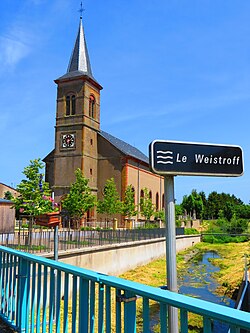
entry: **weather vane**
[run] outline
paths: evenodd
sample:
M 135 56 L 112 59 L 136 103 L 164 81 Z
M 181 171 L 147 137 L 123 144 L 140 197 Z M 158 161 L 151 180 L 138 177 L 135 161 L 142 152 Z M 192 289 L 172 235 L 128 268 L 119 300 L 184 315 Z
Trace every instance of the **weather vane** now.
M 80 12 L 80 17 L 82 20 L 82 14 L 84 10 L 82 2 L 81 1 L 80 8 L 78 11 Z

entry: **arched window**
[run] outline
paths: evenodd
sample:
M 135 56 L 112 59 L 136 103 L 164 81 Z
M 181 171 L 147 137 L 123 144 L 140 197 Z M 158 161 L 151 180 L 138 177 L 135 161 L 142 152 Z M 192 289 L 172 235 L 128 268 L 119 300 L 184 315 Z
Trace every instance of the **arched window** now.
M 89 117 L 94 118 L 95 118 L 95 97 L 92 95 L 90 95 L 89 100 Z
M 157 191 L 156 196 L 156 209 L 158 212 L 159 208 L 159 195 Z
M 140 198 L 144 198 L 144 193 L 143 188 L 140 192 Z
M 66 98 L 66 116 L 75 115 L 76 109 L 76 99 L 75 95 L 67 95 Z
M 66 116 L 69 116 L 70 114 L 70 96 L 67 96 L 66 99 Z
M 166 207 L 165 206 L 165 202 L 164 193 L 162 196 L 162 208 Z
M 75 95 L 72 95 L 71 98 L 71 115 L 75 115 L 76 111 L 76 101 L 75 103 L 76 100 Z
M 152 191 L 150 189 L 149 193 L 149 197 L 152 201 Z

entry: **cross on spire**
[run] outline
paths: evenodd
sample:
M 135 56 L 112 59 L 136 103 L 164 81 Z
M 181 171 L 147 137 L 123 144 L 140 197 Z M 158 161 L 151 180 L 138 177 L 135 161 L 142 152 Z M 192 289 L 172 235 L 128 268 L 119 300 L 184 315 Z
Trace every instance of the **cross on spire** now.
M 80 12 L 80 19 L 82 19 L 82 14 L 84 11 L 83 5 L 81 1 L 80 7 L 81 8 L 77 11 Z

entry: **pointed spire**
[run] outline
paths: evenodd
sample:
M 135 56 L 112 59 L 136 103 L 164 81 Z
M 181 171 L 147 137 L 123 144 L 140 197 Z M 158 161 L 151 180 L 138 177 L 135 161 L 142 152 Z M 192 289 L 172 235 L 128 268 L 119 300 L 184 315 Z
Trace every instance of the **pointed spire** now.
M 89 76 L 92 77 L 92 73 L 89 56 L 88 53 L 86 41 L 83 28 L 82 22 L 82 18 L 80 18 L 80 21 L 79 28 L 77 36 L 72 54 L 70 60 L 67 71 L 67 73 L 73 72 L 77 71 L 84 72 L 84 74 Z
M 97 85 L 98 89 L 102 89 L 102 86 L 97 82 L 93 76 L 86 42 L 82 20 L 82 13 L 84 10 L 81 2 L 81 9 L 79 10 L 80 14 L 80 22 L 78 32 L 67 70 L 66 74 L 65 74 L 54 81 L 57 83 L 61 80 L 65 80 L 72 79 L 84 76 L 86 79 L 86 77 L 95 85 Z

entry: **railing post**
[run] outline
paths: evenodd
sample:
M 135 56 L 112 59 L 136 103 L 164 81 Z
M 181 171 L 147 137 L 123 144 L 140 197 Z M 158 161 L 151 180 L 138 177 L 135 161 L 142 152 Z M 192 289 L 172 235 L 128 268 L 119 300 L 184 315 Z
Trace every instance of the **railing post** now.
M 129 333 L 135 333 L 136 331 L 136 299 L 135 295 L 131 292 L 129 291 L 125 291 L 124 313 L 124 332 Z
M 18 273 L 17 277 L 18 281 L 18 291 L 17 298 L 18 302 L 17 309 L 18 313 L 17 314 L 17 327 L 19 328 L 20 332 L 26 332 L 27 315 L 28 315 L 27 309 L 28 299 L 27 301 L 28 291 L 28 280 L 29 262 L 26 260 L 22 258 L 21 257 L 19 262 L 18 269 Z
M 58 261 L 58 249 L 59 241 L 58 237 L 59 239 L 58 230 L 58 225 L 54 227 L 54 260 L 57 261 Z

